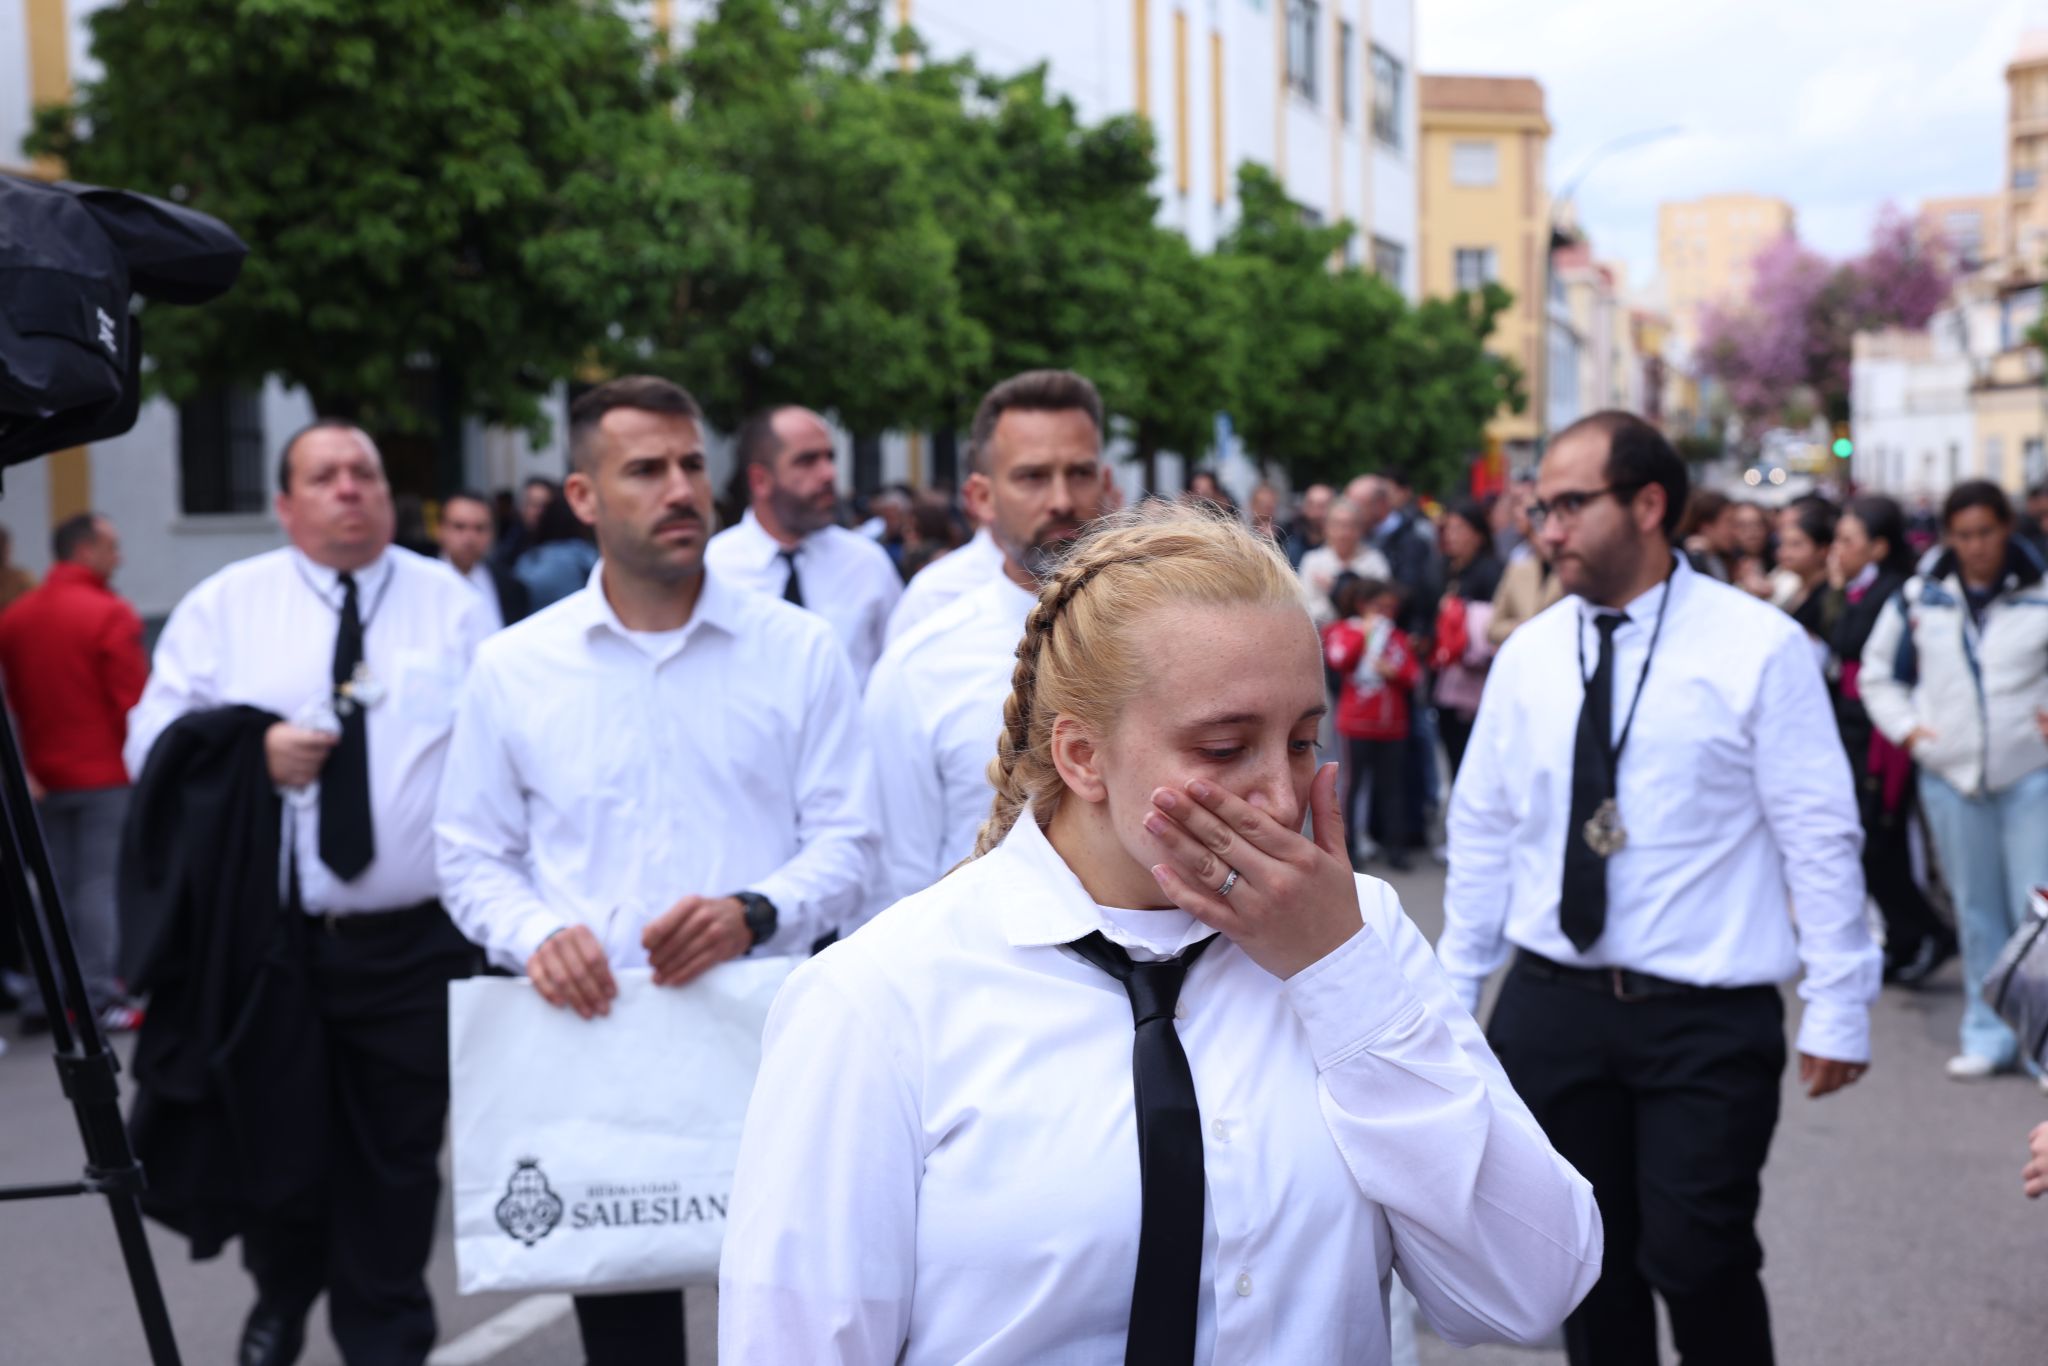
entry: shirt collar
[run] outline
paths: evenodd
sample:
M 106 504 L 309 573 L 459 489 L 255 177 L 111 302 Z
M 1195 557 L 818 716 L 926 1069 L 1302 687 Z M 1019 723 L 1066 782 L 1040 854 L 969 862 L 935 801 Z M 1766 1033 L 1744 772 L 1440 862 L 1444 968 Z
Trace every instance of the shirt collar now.
M 338 570 L 314 561 L 296 546 L 290 546 L 290 553 L 302 575 L 324 599 L 337 604 L 341 599 Z M 369 564 L 353 572 L 358 592 L 359 603 L 365 602 L 379 591 L 393 570 L 393 555 L 388 547 Z
M 1126 948 L 1137 948 L 1149 954 L 1154 950 L 1099 914 L 1096 902 L 1043 833 L 1031 808 L 1027 805 L 999 846 L 985 857 L 998 860 L 1004 865 L 1002 875 L 991 879 L 990 890 L 997 900 L 1007 942 L 1017 948 L 1064 945 L 1096 932 Z M 1189 927 L 1180 949 L 1214 932 L 1197 921 Z
M 1681 594 L 1696 575 L 1683 555 L 1674 552 L 1672 571 L 1666 582 L 1654 585 L 1618 610 L 1631 624 L 1641 626 L 1652 622 L 1659 613 L 1664 593 Z M 1578 603 L 1582 623 L 1590 623 L 1599 617 L 1613 613 L 1618 609 L 1593 604 L 1581 598 Z
M 698 625 L 709 626 L 730 635 L 739 635 L 746 604 L 738 591 L 732 589 L 716 574 L 706 568 L 697 601 L 681 638 L 682 643 L 694 638 Z M 570 599 L 570 609 L 576 613 L 579 626 L 586 634 L 604 628 L 626 639 L 633 633 L 619 619 L 603 588 L 604 563 L 601 559 L 592 569 L 584 587 Z
M 1844 586 L 1846 591 L 1861 592 L 1865 591 L 1875 582 L 1881 571 L 1880 566 L 1874 561 L 1865 567 Z
M 753 508 L 749 507 L 745 511 L 736 529 L 751 548 L 750 561 L 758 567 L 769 567 L 783 552 L 783 546 L 761 526 Z M 795 550 L 799 555 L 820 532 L 801 538 Z

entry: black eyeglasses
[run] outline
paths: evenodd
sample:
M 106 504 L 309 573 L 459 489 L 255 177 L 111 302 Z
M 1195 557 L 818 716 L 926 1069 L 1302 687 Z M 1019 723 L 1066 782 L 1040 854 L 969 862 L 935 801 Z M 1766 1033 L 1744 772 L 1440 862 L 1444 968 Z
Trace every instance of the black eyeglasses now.
M 1642 485 L 1611 485 L 1591 490 L 1562 492 L 1547 500 L 1538 500 L 1531 503 L 1528 512 L 1531 529 L 1539 531 L 1554 515 L 1562 525 L 1574 524 L 1588 507 L 1603 497 L 1612 495 L 1625 500 L 1641 489 Z

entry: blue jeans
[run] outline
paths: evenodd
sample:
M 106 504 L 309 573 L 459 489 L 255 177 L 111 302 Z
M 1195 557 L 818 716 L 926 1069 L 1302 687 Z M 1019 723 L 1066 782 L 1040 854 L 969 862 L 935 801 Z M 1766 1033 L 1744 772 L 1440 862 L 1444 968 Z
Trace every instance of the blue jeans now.
M 2048 768 L 2032 773 L 2004 791 L 1979 797 L 1967 796 L 1925 769 L 1920 772 L 1920 791 L 1925 817 L 1940 857 L 1941 870 L 1955 902 L 1962 956 L 1966 1002 L 1961 1028 L 1961 1051 L 2009 1068 L 2017 1061 L 2017 1039 L 1980 996 L 1980 989 L 1997 956 L 2023 919 L 2031 889 L 2048 883 Z

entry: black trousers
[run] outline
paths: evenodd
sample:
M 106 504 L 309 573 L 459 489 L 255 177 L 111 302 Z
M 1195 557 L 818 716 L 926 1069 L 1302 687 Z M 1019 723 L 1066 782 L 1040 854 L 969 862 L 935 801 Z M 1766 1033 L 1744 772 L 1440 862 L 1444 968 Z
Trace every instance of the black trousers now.
M 1592 1183 L 1606 1232 L 1602 1277 L 1564 1327 L 1571 1366 L 1641 1366 L 1658 1361 L 1654 1293 L 1665 1299 L 1676 1347 L 1685 1366 L 1769 1366 L 1774 1361 L 1755 1220 L 1760 1200 L 1760 1176 L 1778 1116 L 1780 1079 L 1786 1059 L 1782 998 L 1774 987 L 1758 987 L 1625 1002 L 1579 983 L 1551 981 L 1511 968 L 1489 1023 L 1488 1037 L 1508 1076 L 1558 1151 Z
M 1411 847 L 1415 841 L 1414 828 L 1410 825 L 1406 793 L 1406 740 L 1367 740 L 1346 737 L 1349 780 L 1344 807 L 1347 853 L 1354 854 L 1358 804 L 1370 795 L 1368 819 L 1371 838 L 1388 850 L 1397 851 Z
M 1437 713 L 1439 732 L 1445 749 L 1449 768 L 1449 779 L 1454 783 L 1470 740 L 1476 717 L 1466 715 L 1448 707 L 1439 707 Z
M 1923 939 L 1941 933 L 1945 927 L 1913 874 L 1907 830 L 1913 807 L 1910 797 L 1895 811 L 1886 814 L 1874 778 L 1866 778 L 1859 805 L 1865 837 L 1862 859 L 1867 889 L 1878 905 L 1885 923 L 1887 958 L 1894 962 L 1910 959 Z
M 481 958 L 437 904 L 359 922 L 346 933 L 331 933 L 320 920 L 307 927 L 309 975 L 322 1022 L 333 1109 L 328 1185 L 318 1205 L 243 1234 L 243 1256 L 266 1307 L 302 1317 L 325 1289 L 333 1334 L 348 1366 L 420 1366 L 433 1347 L 438 1327 L 425 1280 L 440 1192 L 438 1162 L 448 1108 L 448 982 L 475 972 Z
M 587 1366 L 685 1366 L 686 1348 L 683 1295 L 679 1290 L 609 1295 L 579 1295 L 573 1300 Z

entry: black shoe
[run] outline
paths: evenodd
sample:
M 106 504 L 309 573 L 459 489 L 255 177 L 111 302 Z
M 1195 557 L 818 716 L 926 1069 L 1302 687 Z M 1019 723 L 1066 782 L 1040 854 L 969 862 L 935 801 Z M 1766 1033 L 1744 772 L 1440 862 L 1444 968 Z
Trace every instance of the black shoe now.
M 1956 938 L 1949 931 L 1943 929 L 1921 939 L 1910 956 L 1888 965 L 1887 980 L 1909 987 L 1916 987 L 1922 984 L 1957 953 Z
M 294 1315 L 259 1301 L 251 1312 L 243 1330 L 236 1359 L 237 1366 L 292 1366 L 303 1350 L 305 1338 L 305 1314 Z

